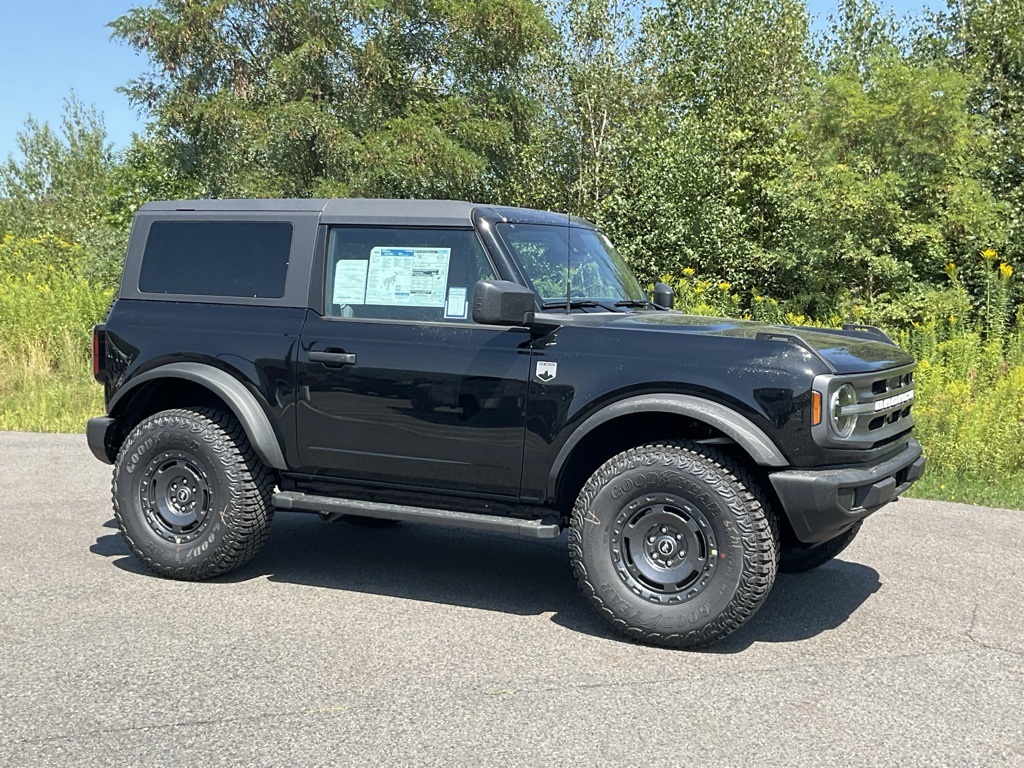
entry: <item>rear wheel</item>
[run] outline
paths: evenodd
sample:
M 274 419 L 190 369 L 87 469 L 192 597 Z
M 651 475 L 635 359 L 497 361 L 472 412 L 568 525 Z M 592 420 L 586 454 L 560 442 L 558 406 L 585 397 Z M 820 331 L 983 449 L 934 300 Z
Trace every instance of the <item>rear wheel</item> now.
M 786 573 L 798 573 L 811 570 L 827 563 L 847 548 L 857 535 L 863 522 L 859 520 L 854 526 L 830 540 L 811 548 L 801 548 L 783 549 L 780 556 L 779 570 Z
M 778 539 L 774 521 L 759 500 L 755 484 L 731 460 L 707 446 L 680 442 L 643 446 L 620 453 L 597 470 L 583 488 L 573 510 L 569 536 L 570 557 L 579 586 L 590 602 L 611 625 L 630 638 L 665 646 L 695 648 L 709 645 L 735 631 L 759 609 L 775 580 Z
M 256 454 L 235 417 L 214 408 L 166 410 L 140 421 L 121 448 L 113 472 L 112 494 L 115 517 L 133 553 L 154 572 L 172 578 L 194 580 L 221 575 L 246 563 L 257 553 L 267 536 L 273 513 L 271 498 L 274 481 Z

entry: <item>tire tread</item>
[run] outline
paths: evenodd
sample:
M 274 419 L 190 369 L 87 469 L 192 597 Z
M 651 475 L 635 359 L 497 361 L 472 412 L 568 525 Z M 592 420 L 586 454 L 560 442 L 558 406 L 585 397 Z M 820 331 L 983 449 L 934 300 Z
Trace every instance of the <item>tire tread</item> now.
M 159 575 L 180 580 L 200 580 L 222 575 L 249 562 L 265 543 L 273 517 L 272 493 L 275 481 L 272 474 L 259 458 L 238 420 L 223 410 L 205 407 L 201 408 L 181 408 L 159 412 L 141 421 L 132 431 L 121 447 L 113 474 L 111 490 L 115 518 L 121 532 L 132 551 L 150 570 Z M 221 514 L 228 530 L 214 555 L 193 564 L 169 566 L 152 559 L 133 539 L 125 523 L 125 513 L 119 500 L 119 465 L 138 443 L 154 432 L 164 431 L 169 427 L 185 429 L 206 444 L 219 460 L 226 477 L 230 499 Z
M 609 459 L 586 482 L 577 499 L 571 514 L 568 538 L 570 559 L 578 585 L 588 602 L 621 634 L 633 640 L 663 646 L 695 649 L 711 645 L 735 631 L 753 616 L 762 605 L 773 585 L 778 567 L 778 524 L 759 488 L 747 471 L 730 457 L 710 447 L 686 441 L 660 441 L 629 449 Z M 743 570 L 736 597 L 718 617 L 701 628 L 681 633 L 663 633 L 632 624 L 613 610 L 592 583 L 583 560 L 583 529 L 584 517 L 599 490 L 615 476 L 639 463 L 645 466 L 664 465 L 695 473 L 714 486 L 724 499 L 739 505 L 741 514 L 735 516 L 744 549 L 752 555 L 743 559 Z

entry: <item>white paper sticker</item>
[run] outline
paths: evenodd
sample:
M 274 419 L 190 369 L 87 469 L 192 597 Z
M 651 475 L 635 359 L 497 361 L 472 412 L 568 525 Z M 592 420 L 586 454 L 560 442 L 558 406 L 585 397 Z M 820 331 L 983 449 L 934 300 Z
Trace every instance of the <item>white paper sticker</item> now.
M 363 260 L 341 260 L 336 264 L 332 300 L 335 305 L 365 304 L 368 262 Z
M 447 301 L 444 316 L 447 319 L 467 319 L 467 287 L 449 287 Z
M 451 248 L 410 248 L 374 247 L 371 251 L 368 272 L 365 304 L 372 305 L 410 306 L 423 307 L 443 307 L 445 303 L 445 292 Z

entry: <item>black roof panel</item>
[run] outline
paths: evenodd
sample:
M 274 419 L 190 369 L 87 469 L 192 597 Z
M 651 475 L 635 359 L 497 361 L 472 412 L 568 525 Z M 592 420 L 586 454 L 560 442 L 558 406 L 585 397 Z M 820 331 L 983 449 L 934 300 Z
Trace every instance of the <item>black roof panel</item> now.
M 508 222 L 555 225 L 565 225 L 570 222 L 577 226 L 593 227 L 590 223 L 574 216 L 525 208 L 498 206 L 450 200 L 340 198 L 336 199 L 223 199 L 156 201 L 144 204 L 139 212 L 149 213 L 176 212 L 182 211 L 238 213 L 308 212 L 321 214 L 321 224 L 338 224 L 425 225 L 463 227 L 471 227 L 474 210 Z

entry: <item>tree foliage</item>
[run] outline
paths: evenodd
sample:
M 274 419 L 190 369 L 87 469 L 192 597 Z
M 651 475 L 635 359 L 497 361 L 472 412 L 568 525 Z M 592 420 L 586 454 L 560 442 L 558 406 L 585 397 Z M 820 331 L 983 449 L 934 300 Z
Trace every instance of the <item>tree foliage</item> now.
M 47 234 L 44 243 L 74 243 L 83 247 L 81 273 L 99 279 L 116 280 L 126 232 L 110 218 L 111 180 L 117 163 L 101 116 L 73 95 L 67 99 L 59 130 L 29 117 L 16 139 L 20 157 L 10 156 L 0 167 L 0 234 L 31 238 Z M 45 250 L 59 263 L 67 248 L 54 246 Z
M 150 73 L 124 87 L 129 99 L 153 115 L 153 137 L 161 142 L 182 175 L 193 180 L 202 194 L 218 196 L 285 195 L 480 196 L 504 171 L 505 148 L 520 139 L 530 103 L 522 97 L 521 85 L 529 59 L 545 43 L 550 29 L 542 10 L 531 0 L 376 0 L 359 4 L 340 0 L 220 0 L 216 2 L 164 0 L 135 9 L 112 23 L 115 35 L 149 56 Z
M 83 246 L 88 260 L 112 271 L 134 210 L 148 199 L 214 196 L 311 196 L 456 197 L 564 210 L 599 222 L 646 281 L 694 273 L 741 311 L 765 312 L 764 296 L 772 296 L 774 312 L 911 325 L 941 311 L 956 317 L 963 292 L 974 297 L 976 315 L 988 317 L 995 275 L 1009 314 L 1020 303 L 1024 253 L 1024 0 L 952 0 L 947 10 L 902 23 L 869 0 L 843 0 L 824 34 L 811 34 L 804 0 L 367 0 L 153 0 L 112 21 L 113 35 L 147 57 L 149 71 L 123 89 L 148 118 L 144 132 L 116 156 L 108 145 L 100 116 L 72 99 L 59 129 L 28 121 L 18 151 L 0 170 L 0 228 L 19 237 L 45 236 Z

